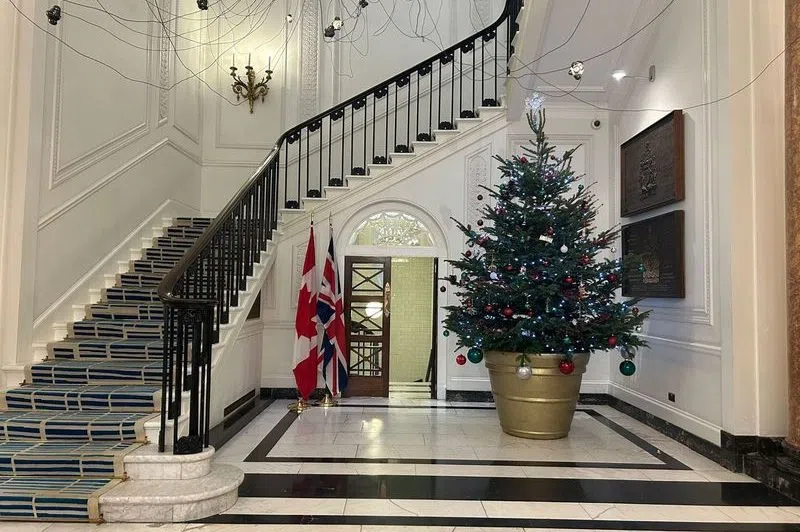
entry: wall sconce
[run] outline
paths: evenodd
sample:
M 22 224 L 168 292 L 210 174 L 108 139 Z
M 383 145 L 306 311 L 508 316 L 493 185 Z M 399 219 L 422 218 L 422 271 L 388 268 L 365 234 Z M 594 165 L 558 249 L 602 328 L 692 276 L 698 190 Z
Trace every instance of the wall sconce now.
M 655 79 L 656 72 L 655 71 L 655 65 L 650 65 L 648 72 L 648 76 L 639 76 L 629 75 L 623 70 L 617 70 L 612 73 L 612 77 L 619 82 L 623 79 L 629 78 L 636 79 L 646 79 L 652 83 Z
M 255 100 L 260 97 L 263 102 L 269 91 L 268 83 L 272 78 L 271 61 L 271 57 L 269 58 L 268 67 L 265 71 L 266 76 L 262 77 L 261 81 L 256 82 L 256 75 L 253 68 L 250 64 L 251 55 L 248 55 L 248 63 L 245 67 L 246 71 L 246 81 L 244 81 L 236 74 L 237 68 L 235 65 L 235 55 L 234 57 L 230 75 L 234 80 L 232 88 L 238 100 L 243 97 L 248 101 L 251 115 L 253 112 L 253 105 Z

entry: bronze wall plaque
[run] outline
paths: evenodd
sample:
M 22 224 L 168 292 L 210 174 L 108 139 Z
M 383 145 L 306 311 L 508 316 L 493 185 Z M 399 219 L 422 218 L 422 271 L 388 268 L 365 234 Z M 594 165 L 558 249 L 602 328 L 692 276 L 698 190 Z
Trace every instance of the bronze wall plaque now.
M 623 226 L 622 231 L 622 251 L 623 261 L 627 257 L 632 262 L 641 262 L 641 267 L 634 267 L 624 272 L 623 279 L 622 295 L 628 297 L 685 298 L 684 237 L 684 210 L 677 210 L 668 213 Z
M 682 110 L 675 110 L 621 145 L 621 217 L 627 217 L 679 201 L 684 200 L 684 145 L 683 114 Z

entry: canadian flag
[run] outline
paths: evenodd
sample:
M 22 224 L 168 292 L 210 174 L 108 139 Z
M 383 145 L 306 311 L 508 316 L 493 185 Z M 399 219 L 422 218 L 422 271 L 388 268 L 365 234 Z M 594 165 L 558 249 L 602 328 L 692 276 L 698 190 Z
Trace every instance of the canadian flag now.
M 315 260 L 315 251 L 314 228 L 312 222 L 302 273 L 302 279 L 299 293 L 295 325 L 296 336 L 294 350 L 293 363 L 294 367 L 293 371 L 298 391 L 302 399 L 307 401 L 311 393 L 315 390 L 317 381 L 317 370 L 319 361 L 317 333 L 317 276 Z

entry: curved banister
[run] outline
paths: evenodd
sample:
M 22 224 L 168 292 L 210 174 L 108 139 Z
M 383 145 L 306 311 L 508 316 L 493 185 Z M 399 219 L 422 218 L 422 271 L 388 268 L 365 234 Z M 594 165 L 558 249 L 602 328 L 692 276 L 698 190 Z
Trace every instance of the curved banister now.
M 277 226 L 280 193 L 287 208 L 299 208 L 303 161 L 303 132 L 306 132 L 305 154 L 306 194 L 322 192 L 310 188 L 310 146 L 312 133 L 319 133 L 319 182 L 322 189 L 324 158 L 324 121 L 328 120 L 328 179 L 332 183 L 333 124 L 342 118 L 341 169 L 344 174 L 346 154 L 346 117 L 350 108 L 350 164 L 354 163 L 356 111 L 363 112 L 363 160 L 367 160 L 369 122 L 366 109 L 372 96 L 372 157 L 386 163 L 387 157 L 375 157 L 377 117 L 377 101 L 386 97 L 384 152 L 389 153 L 389 122 L 394 117 L 394 142 L 401 117 L 398 111 L 398 93 L 407 86 L 407 108 L 406 137 L 411 137 L 411 112 L 413 75 L 417 73 L 416 118 L 415 126 L 419 138 L 421 93 L 420 79 L 429 74 L 428 129 L 433 131 L 433 69 L 439 65 L 438 104 L 437 113 L 441 119 L 443 90 L 442 77 L 443 66 L 451 63 L 450 94 L 450 114 L 454 114 L 456 92 L 455 61 L 459 52 L 459 108 L 463 103 L 463 55 L 472 53 L 472 99 L 475 103 L 477 41 L 481 41 L 481 74 L 485 67 L 485 43 L 494 41 L 494 80 L 495 98 L 492 105 L 497 105 L 498 28 L 507 21 L 506 62 L 513 52 L 512 40 L 516 32 L 515 18 L 522 6 L 522 0 L 506 0 L 502 13 L 494 23 L 394 76 L 285 131 L 278 139 L 262 163 L 159 284 L 157 293 L 165 308 L 161 430 L 158 449 L 165 450 L 168 418 L 173 420 L 173 444 L 175 453 L 195 453 L 208 445 L 210 389 L 211 347 L 218 337 L 220 324 L 227 322 L 229 308 L 237 305 L 239 292 L 244 289 L 247 277 Z M 297 143 L 297 201 L 289 200 L 289 146 Z M 180 437 L 177 421 L 181 412 L 182 392 L 189 392 L 189 436 Z M 394 86 L 394 115 L 390 112 L 388 95 Z M 281 152 L 285 147 L 286 159 L 281 165 Z M 486 79 L 480 79 L 482 96 Z M 279 184 L 283 169 L 283 190 Z

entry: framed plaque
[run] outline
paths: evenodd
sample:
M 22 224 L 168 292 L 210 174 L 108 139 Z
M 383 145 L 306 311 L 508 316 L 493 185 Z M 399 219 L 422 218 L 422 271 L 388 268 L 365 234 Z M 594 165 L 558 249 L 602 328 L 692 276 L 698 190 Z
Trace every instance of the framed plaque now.
M 684 200 L 684 145 L 683 114 L 682 110 L 675 110 L 621 145 L 621 217 L 627 217 L 679 201 Z
M 631 264 L 642 265 L 629 268 L 623 274 L 622 296 L 631 297 L 660 298 L 685 298 L 684 240 L 684 210 L 677 210 L 665 214 L 640 221 L 622 227 L 622 251 L 623 261 L 628 260 Z

